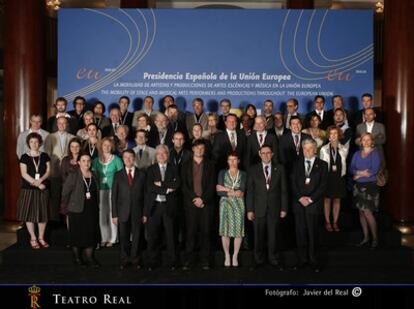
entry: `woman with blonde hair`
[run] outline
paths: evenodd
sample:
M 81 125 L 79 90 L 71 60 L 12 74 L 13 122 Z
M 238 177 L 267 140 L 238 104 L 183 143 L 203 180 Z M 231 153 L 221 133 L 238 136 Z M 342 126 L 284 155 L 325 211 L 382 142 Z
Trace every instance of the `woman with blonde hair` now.
M 333 232 L 331 231 L 339 232 L 338 220 L 341 206 L 341 198 L 346 197 L 346 182 L 345 178 L 346 172 L 346 161 L 348 153 L 348 147 L 342 145 L 339 141 L 342 137 L 342 133 L 341 129 L 335 126 L 331 126 L 327 128 L 327 132 L 329 140 L 329 143 L 322 147 L 319 154 L 320 159 L 328 163 L 328 183 L 325 195 L 324 208 L 325 222 L 325 227 L 328 232 Z M 330 220 L 332 205 L 333 203 L 333 225 Z
M 115 143 L 113 139 L 114 138 L 106 137 L 99 142 L 98 147 L 99 157 L 94 159 L 92 165 L 92 170 L 98 174 L 99 178 L 99 222 L 101 234 L 101 247 L 110 247 L 117 242 L 117 226 L 112 223 L 112 218 L 111 191 L 115 173 L 123 169 L 123 164 L 121 159 L 114 154 L 115 150 Z

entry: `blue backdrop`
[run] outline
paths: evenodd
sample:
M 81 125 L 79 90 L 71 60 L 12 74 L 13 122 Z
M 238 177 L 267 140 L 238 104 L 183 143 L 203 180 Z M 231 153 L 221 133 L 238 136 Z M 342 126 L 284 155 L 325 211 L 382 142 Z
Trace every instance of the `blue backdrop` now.
M 299 99 L 301 112 L 309 111 L 313 95 L 320 94 L 327 96 L 329 108 L 333 94 L 341 94 L 345 99 L 346 108 L 358 108 L 359 96 L 365 92 L 373 93 L 373 18 L 371 10 L 215 10 L 161 9 L 157 10 L 121 9 L 63 9 L 59 11 L 58 26 L 58 94 L 71 100 L 78 95 L 86 97 L 89 102 L 100 100 L 109 105 L 117 101 L 120 96 L 127 95 L 133 102 L 129 108 L 133 110 L 141 107 L 143 97 L 151 94 L 157 101 L 167 94 L 172 94 L 184 109 L 191 110 L 191 99 L 201 96 L 207 103 L 207 110 L 217 110 L 217 101 L 226 98 L 230 98 L 234 107 L 252 103 L 260 108 L 265 99 L 271 99 L 276 103 L 275 111 L 280 109 L 288 98 L 293 97 Z

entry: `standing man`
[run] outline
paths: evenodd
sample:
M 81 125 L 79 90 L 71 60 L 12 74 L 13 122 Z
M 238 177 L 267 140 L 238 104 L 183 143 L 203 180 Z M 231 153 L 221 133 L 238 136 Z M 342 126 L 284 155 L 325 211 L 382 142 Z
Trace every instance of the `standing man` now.
M 222 99 L 219 104 L 221 113 L 219 116 L 217 128 L 222 131 L 225 130 L 225 122 L 227 117 L 230 113 L 231 107 L 231 101 L 228 99 Z
M 204 140 L 195 140 L 192 146 L 193 156 L 193 160 L 189 161 L 183 165 L 182 174 L 182 188 L 185 208 L 186 226 L 186 243 L 185 258 L 183 270 L 188 270 L 194 262 L 197 237 L 198 232 L 200 232 L 199 244 L 200 250 L 200 261 L 203 270 L 208 270 L 210 267 L 211 238 L 213 212 L 216 199 L 216 176 L 213 163 L 205 158 L 205 145 Z
M 172 139 L 173 133 L 172 128 L 168 126 L 168 119 L 166 115 L 165 117 L 165 114 L 158 112 L 156 116 L 155 117 L 155 124 L 151 129 L 149 133 L 149 138 L 148 142 L 149 146 L 153 147 L 154 148 L 159 145 L 162 144 L 162 145 L 166 145 L 170 148 L 172 145 Z
M 255 118 L 254 133 L 250 135 L 247 139 L 246 160 L 246 167 L 248 168 L 253 165 L 261 162 L 259 151 L 263 145 L 267 145 L 271 147 L 273 155 L 272 160 L 273 163 L 278 163 L 278 141 L 275 135 L 269 134 L 266 129 L 266 121 L 265 116 L 260 115 Z
M 142 129 L 138 129 L 140 130 L 137 130 L 135 135 L 136 135 L 135 139 L 136 145 L 133 149 L 136 155 L 135 158 L 135 162 L 136 166 L 140 169 L 147 169 L 147 168 L 155 163 L 155 149 L 147 145 L 148 137 L 148 132 Z
M 139 127 L 138 126 L 138 117 L 143 114 L 145 114 L 150 118 L 151 124 L 153 124 L 155 117 L 158 112 L 153 109 L 154 102 L 154 98 L 151 96 L 146 96 L 143 101 L 143 108 L 140 110 L 134 112 L 133 116 L 132 125 L 135 128 Z
M 303 155 L 302 159 L 295 162 L 291 176 L 291 188 L 293 195 L 293 202 L 292 209 L 295 215 L 295 221 L 296 239 L 298 250 L 298 263 L 296 268 L 303 268 L 308 262 L 311 269 L 316 272 L 320 272 L 320 268 L 316 254 L 318 243 L 319 221 L 324 205 L 324 198 L 327 185 L 328 173 L 328 168 L 327 163 L 316 156 L 317 150 L 317 143 L 312 139 L 307 139 L 302 141 Z
M 57 123 L 57 119 L 63 117 L 67 118 L 68 123 L 66 127 L 67 132 L 68 132 L 73 135 L 76 135 L 78 129 L 78 125 L 77 120 L 68 113 L 67 112 L 66 113 L 68 101 L 63 97 L 58 97 L 55 102 L 54 106 L 56 111 L 55 115 L 50 117 L 47 121 L 45 129 L 50 133 L 54 133 L 58 130 Z
M 321 95 L 316 95 L 314 99 L 314 110 L 306 115 L 306 120 L 305 124 L 306 128 L 310 127 L 310 121 L 312 117 L 312 116 L 317 115 L 320 117 L 321 121 L 320 127 L 322 130 L 326 130 L 330 125 L 333 125 L 333 114 L 331 114 L 326 111 L 324 111 L 325 97 Z
M 86 111 L 86 101 L 84 97 L 80 96 L 76 96 L 73 102 L 73 104 L 74 110 L 68 112 L 68 114 L 72 116 L 76 121 L 77 130 L 84 128 L 85 126 L 83 119 L 84 114 Z
M 263 114 L 265 118 L 266 122 L 266 130 L 268 130 L 274 127 L 273 110 L 274 104 L 272 100 L 268 99 L 269 100 L 265 100 L 263 106 Z
M 284 118 L 282 113 L 280 112 L 276 112 L 274 116 L 274 127 L 268 130 L 269 133 L 275 135 L 279 141 L 281 136 L 285 134 L 285 133 L 289 131 L 289 129 L 286 129 L 285 125 L 284 124 Z
M 244 162 L 245 153 L 246 145 L 246 137 L 243 131 L 237 129 L 238 117 L 234 114 L 231 113 L 227 115 L 225 123 L 225 130 L 217 134 L 215 138 L 212 153 L 212 157 L 218 171 L 227 168 L 227 159 L 229 154 L 233 152 L 237 152 L 240 162 Z
M 120 123 L 121 112 L 119 107 L 115 106 L 110 110 L 109 115 L 110 121 L 110 125 L 102 129 L 102 137 L 114 137 L 116 140 L 116 131 Z
M 192 104 L 194 112 L 195 113 L 187 115 L 186 120 L 186 126 L 189 137 L 191 139 L 193 138 L 192 133 L 192 129 L 194 124 L 196 123 L 200 123 L 204 131 L 208 130 L 208 119 L 207 115 L 204 111 L 204 101 L 200 98 L 195 98 L 192 103 Z
M 374 107 L 374 105 L 373 96 L 369 93 L 364 93 L 361 97 L 362 109 L 358 110 L 353 116 L 353 120 L 352 123 L 354 131 L 355 133 L 355 128 L 360 124 L 365 122 L 366 121 L 365 114 L 365 110 L 369 108 L 373 109 L 376 115 L 376 120 L 381 123 L 383 122 L 383 116 L 381 111 L 378 107 Z
M 286 105 L 286 110 L 287 112 L 285 118 L 285 127 L 288 129 L 290 129 L 290 121 L 291 117 L 296 116 L 297 116 L 303 124 L 304 120 L 304 116 L 298 113 L 299 105 L 298 101 L 294 98 L 291 98 L 287 100 Z
M 168 163 L 169 153 L 169 148 L 165 145 L 158 145 L 156 148 L 156 163 L 147 169 L 147 175 L 144 216 L 143 222 L 147 223 L 148 243 L 148 270 L 151 270 L 159 264 L 160 258 L 162 240 L 161 237 L 161 231 L 164 231 L 166 245 L 167 247 L 167 258 L 166 262 L 170 269 L 175 269 L 176 257 L 176 251 L 174 237 L 174 221 L 176 213 L 177 204 L 176 191 L 180 186 L 180 178 L 176 169 L 172 164 Z
M 122 157 L 125 168 L 119 171 L 115 174 L 112 189 L 112 222 L 119 226 L 120 254 L 120 270 L 125 269 L 130 262 L 134 268 L 140 269 L 139 261 L 140 257 L 138 253 L 140 234 L 142 227 L 144 202 L 145 180 L 145 173 L 135 166 L 135 154 L 133 150 L 127 149 L 122 153 Z M 131 234 L 132 236 L 131 243 L 130 242 Z
M 254 258 L 256 267 L 263 265 L 265 261 L 265 241 L 267 238 L 268 260 L 271 265 L 277 267 L 280 271 L 284 268 L 278 253 L 277 240 L 279 232 L 280 219 L 285 218 L 288 210 L 288 196 L 287 183 L 284 166 L 272 162 L 273 153 L 271 145 L 263 145 L 260 149 L 260 153 L 261 162 L 254 165 L 249 169 L 247 195 L 246 199 L 248 220 L 253 221 L 254 239 Z
M 121 96 L 119 99 L 118 103 L 120 110 L 120 117 L 119 121 L 120 125 L 125 125 L 128 127 L 129 131 L 129 139 L 133 139 L 134 135 L 134 131 L 132 127 L 133 117 L 133 113 L 128 111 L 128 108 L 130 104 L 130 98 L 127 96 Z
M 25 153 L 30 150 L 29 149 L 27 145 L 26 141 L 27 135 L 33 132 L 37 133 L 41 136 L 43 141 L 45 141 L 49 133 L 45 130 L 41 129 L 42 123 L 42 116 L 39 114 L 32 114 L 30 117 L 30 124 L 29 129 L 19 134 L 17 141 L 16 148 L 16 152 L 18 159 Z M 44 152 L 44 145 L 40 146 L 39 151 Z

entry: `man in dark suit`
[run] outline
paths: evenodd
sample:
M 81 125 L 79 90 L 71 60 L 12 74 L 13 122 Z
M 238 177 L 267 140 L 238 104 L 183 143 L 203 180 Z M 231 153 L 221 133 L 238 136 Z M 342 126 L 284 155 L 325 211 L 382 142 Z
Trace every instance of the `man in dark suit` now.
M 208 270 L 210 266 L 211 237 L 213 213 L 216 199 L 216 175 L 213 163 L 204 157 L 205 145 L 203 140 L 197 140 L 192 144 L 193 160 L 186 162 L 183 166 L 181 175 L 186 221 L 186 243 L 185 258 L 183 270 L 188 270 L 194 262 L 197 235 L 200 231 L 200 260 L 203 270 Z
M 161 113 L 157 113 L 155 117 L 154 125 L 151 129 L 149 133 L 148 145 L 151 147 L 155 148 L 157 146 L 161 144 L 166 145 L 170 148 L 172 147 L 172 139 L 173 133 L 172 128 L 168 127 L 168 119 L 166 115 Z
M 352 127 L 354 132 L 356 131 L 356 127 L 360 124 L 365 122 L 366 121 L 365 114 L 365 110 L 369 108 L 373 109 L 376 115 L 376 121 L 382 123 L 383 121 L 383 115 L 379 107 L 374 107 L 373 97 L 370 93 L 366 93 L 361 96 L 361 102 L 363 107 L 360 111 L 355 112 L 352 118 Z
M 246 156 L 245 163 L 246 169 L 248 170 L 250 166 L 254 165 L 262 161 L 261 160 L 259 153 L 260 148 L 264 145 L 267 145 L 271 147 L 273 152 L 272 161 L 274 163 L 278 163 L 278 140 L 275 135 L 269 134 L 266 130 L 266 118 L 263 116 L 257 116 L 255 119 L 255 123 L 254 127 L 255 131 L 249 136 L 247 138 Z
M 299 103 L 295 98 L 291 98 L 287 100 L 286 105 L 286 114 L 284 118 L 285 118 L 285 127 L 288 129 L 290 129 L 290 119 L 295 116 L 299 118 L 303 124 L 305 120 L 305 117 L 298 112 L 299 108 Z
M 64 97 L 58 97 L 55 102 L 54 106 L 56 110 L 56 115 L 49 117 L 45 125 L 44 129 L 50 133 L 58 132 L 57 119 L 61 117 L 65 117 L 67 120 L 67 126 L 66 131 L 72 135 L 76 135 L 78 130 L 78 120 L 66 112 L 68 102 L 67 101 Z
M 145 197 L 144 222 L 147 222 L 148 246 L 148 270 L 152 270 L 158 263 L 160 255 L 161 235 L 163 229 L 167 248 L 167 264 L 171 269 L 175 269 L 176 257 L 176 251 L 174 239 L 174 221 L 176 213 L 177 204 L 176 191 L 180 186 L 180 178 L 176 169 L 172 164 L 168 163 L 169 151 L 167 145 L 158 145 L 156 148 L 156 159 L 157 163 L 149 167 L 146 172 L 147 176 L 147 189 Z
M 229 113 L 226 118 L 225 127 L 226 127 L 224 131 L 217 134 L 215 138 L 212 153 L 212 158 L 215 164 L 217 172 L 222 169 L 227 168 L 227 158 L 229 154 L 235 151 L 238 155 L 240 159 L 240 162 L 244 162 L 245 151 L 246 145 L 246 136 L 242 131 L 237 129 L 237 122 L 238 118 L 235 114 Z
M 120 110 L 120 116 L 119 123 L 122 125 L 127 125 L 129 129 L 129 133 L 128 138 L 131 140 L 135 138 L 135 132 L 132 126 L 133 118 L 134 114 L 133 112 L 129 112 L 128 109 L 130 102 L 130 98 L 127 96 L 121 96 L 119 99 L 118 103 Z
M 310 122 L 311 118 L 315 115 L 319 116 L 321 120 L 320 126 L 319 126 L 322 130 L 326 130 L 330 125 L 333 125 L 333 112 L 331 111 L 325 111 L 324 108 L 325 101 L 325 97 L 320 95 L 316 95 L 313 102 L 314 102 L 314 110 L 306 115 L 306 119 L 305 126 L 306 128 L 310 127 Z
M 76 121 L 76 126 L 78 130 L 84 128 L 85 126 L 83 117 L 85 112 L 86 102 L 85 98 L 81 96 L 76 96 L 74 100 L 73 101 L 73 110 L 68 112 L 68 114 L 72 116 Z
M 116 107 L 112 107 L 109 113 L 110 123 L 110 125 L 102 129 L 102 137 L 114 137 L 116 140 L 116 130 L 117 128 L 120 124 L 120 118 L 121 114 L 120 110 L 118 106 L 114 106 Z
M 254 258 L 256 266 L 262 266 L 265 260 L 265 239 L 267 239 L 268 257 L 269 263 L 283 271 L 283 266 L 279 258 L 277 243 L 277 238 L 279 231 L 280 219 L 286 217 L 288 209 L 288 197 L 287 182 L 284 168 L 282 165 L 272 162 L 273 151 L 271 146 L 267 145 L 263 145 L 260 149 L 260 154 L 261 162 L 254 165 L 249 169 L 246 202 L 248 220 L 253 221 L 254 231 Z
M 121 263 L 120 268 L 123 269 L 130 263 L 136 268 L 140 268 L 138 251 L 140 235 L 142 224 L 144 202 L 145 180 L 145 173 L 135 166 L 135 154 L 132 149 L 128 149 L 123 152 L 122 157 L 125 168 L 115 174 L 113 183 L 111 196 L 112 204 L 112 221 L 119 226 L 119 235 L 121 255 Z M 130 246 L 130 237 L 132 233 L 132 242 Z
M 313 271 L 319 272 L 320 270 L 316 254 L 318 242 L 319 224 L 319 218 L 322 212 L 324 204 L 324 196 L 327 185 L 328 169 L 327 163 L 316 156 L 317 150 L 317 145 L 315 141 L 311 139 L 302 140 L 303 155 L 302 159 L 296 161 L 291 176 L 291 188 L 293 195 L 292 209 L 295 215 L 296 240 L 298 249 L 298 263 L 295 268 L 302 268 L 308 263 Z
M 276 112 L 274 116 L 274 122 L 273 120 L 274 126 L 274 127 L 268 130 L 268 133 L 275 135 L 279 142 L 281 136 L 290 131 L 290 130 L 285 127 L 284 122 L 284 118 L 282 113 L 280 112 Z
M 183 133 L 179 131 L 174 133 L 172 143 L 173 141 L 173 146 L 171 149 L 169 159 L 170 164 L 174 165 L 181 176 L 182 166 L 187 162 L 192 160 L 192 152 L 189 150 L 184 148 L 185 141 L 185 137 Z M 178 190 L 176 194 L 177 194 L 177 216 L 175 234 L 175 240 L 177 245 L 184 248 L 185 240 L 185 217 L 183 197 L 182 190 Z
M 302 156 L 302 152 L 301 143 L 304 139 L 310 139 L 311 136 L 301 132 L 302 128 L 302 124 L 299 118 L 293 115 L 290 120 L 290 133 L 285 134 L 280 138 L 279 143 L 279 160 L 285 167 L 288 173 L 291 169 L 293 164 L 296 160 Z
M 225 122 L 228 114 L 230 114 L 231 106 L 231 101 L 228 99 L 222 99 L 220 102 L 220 109 L 221 113 L 218 118 L 218 122 L 217 127 L 219 130 L 223 131 L 226 129 Z
M 179 110 L 178 109 L 177 105 L 173 104 L 168 106 L 166 112 L 166 117 L 167 115 L 169 121 L 168 126 L 172 131 L 173 133 L 178 131 L 182 132 L 185 136 L 186 139 L 188 139 L 188 135 L 186 125 L 184 120 L 180 118 Z
M 268 99 L 264 101 L 263 106 L 263 113 L 262 113 L 265 118 L 266 122 L 266 128 L 267 130 L 272 128 L 274 127 L 274 123 L 273 112 L 274 104 L 272 100 Z
M 194 124 L 197 123 L 201 124 L 203 131 L 209 130 L 208 129 L 208 117 L 204 110 L 204 101 L 200 98 L 195 98 L 192 103 L 194 113 L 191 113 L 186 116 L 186 126 L 189 138 L 193 138 L 192 133 L 192 129 Z

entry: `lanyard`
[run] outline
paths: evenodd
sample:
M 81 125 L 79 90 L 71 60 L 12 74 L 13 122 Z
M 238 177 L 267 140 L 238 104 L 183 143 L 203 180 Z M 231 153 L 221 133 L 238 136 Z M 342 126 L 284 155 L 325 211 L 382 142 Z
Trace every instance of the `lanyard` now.
M 109 162 L 103 163 L 103 167 L 102 170 L 105 177 L 107 176 L 108 165 L 109 165 L 112 160 L 113 156 L 112 154 L 110 158 L 108 161 Z
M 239 177 L 239 169 L 235 178 L 234 180 L 229 170 L 229 175 L 232 182 L 232 190 L 233 192 L 236 186 L 237 181 Z
M 337 158 L 338 150 L 331 146 L 330 149 L 331 149 L 331 153 L 333 160 L 333 164 L 332 162 L 333 166 L 336 162 Z
M 90 190 L 90 189 L 92 181 L 92 175 L 89 179 L 89 183 L 88 183 L 83 175 L 82 176 L 83 180 L 87 188 L 87 191 L 89 194 Z
M 124 125 L 128 114 L 128 111 L 126 111 L 123 117 L 121 114 L 120 121 L 123 126 Z
M 97 146 L 93 145 L 91 147 L 91 143 L 89 143 L 89 152 L 91 157 L 92 157 L 95 150 L 95 147 Z
M 181 162 L 183 154 L 183 150 L 182 149 L 179 155 L 178 153 L 176 154 L 178 155 L 174 157 L 175 165 L 178 166 Z M 178 156 L 178 161 L 177 163 L 177 158 Z
M 37 164 L 36 161 L 29 153 L 29 155 L 32 159 L 33 163 L 35 167 L 36 174 L 40 173 L 39 172 L 40 160 L 40 155 L 39 155 Z

